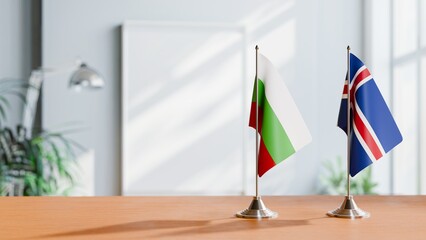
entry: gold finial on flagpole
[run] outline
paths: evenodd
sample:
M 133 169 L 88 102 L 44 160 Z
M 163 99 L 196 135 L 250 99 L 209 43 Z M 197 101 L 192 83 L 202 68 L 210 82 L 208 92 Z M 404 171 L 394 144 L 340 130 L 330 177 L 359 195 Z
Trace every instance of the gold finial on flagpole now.
M 259 177 L 258 173 L 259 157 L 259 131 L 258 133 L 259 125 L 258 127 L 259 119 L 258 108 L 257 104 L 259 103 L 258 95 L 259 97 L 258 76 L 258 52 L 259 48 L 257 44 L 255 47 L 256 53 L 256 67 L 255 80 L 256 86 L 255 84 L 256 90 L 256 174 L 256 182 L 255 189 L 256 187 L 255 195 L 249 207 L 248 208 L 237 213 L 236 216 L 240 218 L 254 218 L 258 219 L 267 218 L 274 218 L 278 216 L 278 214 L 268 209 L 263 202 L 259 194 L 258 187 Z
M 351 133 L 351 88 L 350 57 L 350 47 L 348 44 L 347 49 L 347 80 L 346 78 L 347 84 L 347 193 L 343 202 L 340 207 L 334 210 L 327 212 L 327 215 L 332 217 L 349 218 L 367 218 L 371 215 L 369 213 L 364 211 L 357 206 L 353 197 L 350 193 L 350 175 L 351 147 L 350 143 Z

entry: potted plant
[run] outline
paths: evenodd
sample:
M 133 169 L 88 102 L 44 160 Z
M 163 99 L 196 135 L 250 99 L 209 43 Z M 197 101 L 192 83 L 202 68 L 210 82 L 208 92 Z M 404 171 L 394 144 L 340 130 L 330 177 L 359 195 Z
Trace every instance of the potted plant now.
M 30 86 L 22 82 L 14 80 L 4 80 L 0 82 L 0 195 L 7 196 L 16 196 L 67 195 L 75 184 L 75 179 L 73 171 L 77 165 L 74 150 L 75 147 L 81 148 L 82 147 L 70 139 L 64 136 L 67 131 L 56 132 L 42 131 L 34 136 L 28 137 L 27 131 L 32 131 L 20 125 L 16 126 L 15 130 L 8 127 L 4 126 L 4 121 L 7 117 L 7 110 L 10 110 L 10 103 L 7 97 L 9 95 L 17 97 L 25 103 L 26 99 L 23 91 L 27 90 Z
M 324 167 L 326 171 L 320 178 L 322 185 L 320 193 L 324 194 L 341 195 L 346 194 L 347 175 L 347 171 L 343 165 L 341 157 L 337 157 L 336 162 L 328 161 L 324 163 Z M 370 166 L 353 178 L 350 182 L 351 192 L 356 195 L 369 195 L 376 194 L 376 188 L 378 185 L 373 179 L 371 166 Z

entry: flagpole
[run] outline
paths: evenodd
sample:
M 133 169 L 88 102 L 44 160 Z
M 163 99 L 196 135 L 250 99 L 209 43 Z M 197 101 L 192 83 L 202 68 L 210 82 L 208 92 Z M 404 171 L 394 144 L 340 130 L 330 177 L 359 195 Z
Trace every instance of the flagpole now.
M 259 48 L 257 44 L 255 47 L 256 53 L 256 71 L 255 76 L 256 110 L 256 151 L 256 178 L 255 182 L 256 184 L 255 188 L 256 192 L 248 208 L 243 210 L 236 213 L 236 217 L 243 218 L 254 218 L 258 219 L 269 218 L 274 218 L 278 216 L 277 212 L 272 211 L 266 207 L 261 198 L 259 194 L 259 190 L 258 186 L 259 180 L 258 170 L 259 162 L 259 134 L 260 136 L 259 127 L 259 116 L 258 112 L 259 108 L 259 90 L 258 67 L 258 52 Z
M 259 105 L 259 100 L 258 73 L 258 52 L 259 48 L 257 44 L 255 48 L 256 52 L 256 71 L 255 75 L 256 89 L 256 105 L 257 103 L 256 112 L 256 173 L 255 171 L 256 177 L 256 185 L 255 183 L 256 191 L 256 198 L 259 198 L 258 184 L 259 178 L 258 172 L 259 160 L 259 136 L 260 132 L 258 132 L 259 128 L 258 124 L 259 122 L 259 116 L 258 112 L 259 108 L 258 103 Z
M 347 193 L 343 202 L 340 207 L 334 210 L 327 212 L 327 215 L 332 217 L 347 218 L 355 219 L 356 218 L 367 218 L 371 215 L 369 213 L 364 211 L 358 207 L 353 197 L 350 193 L 350 178 L 351 146 L 351 102 L 350 81 L 351 77 L 350 70 L 350 46 L 347 46 L 347 106 Z
M 347 195 L 349 198 L 350 194 L 350 159 L 351 155 L 350 153 L 351 143 L 350 139 L 351 129 L 351 118 L 350 120 L 351 112 L 351 104 L 350 81 L 351 77 L 350 72 L 350 47 L 348 44 L 347 49 L 347 72 L 348 76 L 347 79 L 348 83 L 347 88 L 347 100 L 348 98 L 347 105 Z

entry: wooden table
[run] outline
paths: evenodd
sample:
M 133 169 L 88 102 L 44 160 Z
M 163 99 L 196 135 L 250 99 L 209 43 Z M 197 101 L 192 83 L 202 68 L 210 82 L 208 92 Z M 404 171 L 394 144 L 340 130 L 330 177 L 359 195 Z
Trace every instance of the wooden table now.
M 154 239 L 158 238 L 171 239 L 260 239 L 264 240 L 277 239 L 372 239 L 376 240 L 389 239 L 426 239 L 426 196 L 356 196 L 355 199 L 361 208 L 371 213 L 371 218 L 355 220 L 332 218 L 325 216 L 325 212 L 339 206 L 344 197 L 337 196 L 294 196 L 280 197 L 263 197 L 265 204 L 271 209 L 279 213 L 279 217 L 271 220 L 250 220 L 234 218 L 234 214 L 238 211 L 246 208 L 251 201 L 251 197 L 68 197 L 0 197 L 0 239 Z

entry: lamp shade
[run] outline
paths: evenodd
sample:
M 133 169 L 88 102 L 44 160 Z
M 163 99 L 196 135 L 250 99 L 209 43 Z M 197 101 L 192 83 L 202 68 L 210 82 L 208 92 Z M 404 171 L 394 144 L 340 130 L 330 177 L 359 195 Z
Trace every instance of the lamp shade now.
M 84 88 L 95 89 L 99 89 L 103 87 L 104 85 L 104 81 L 97 71 L 89 67 L 84 63 L 82 63 L 78 68 L 72 75 L 70 79 L 69 85 L 71 88 L 78 89 Z

